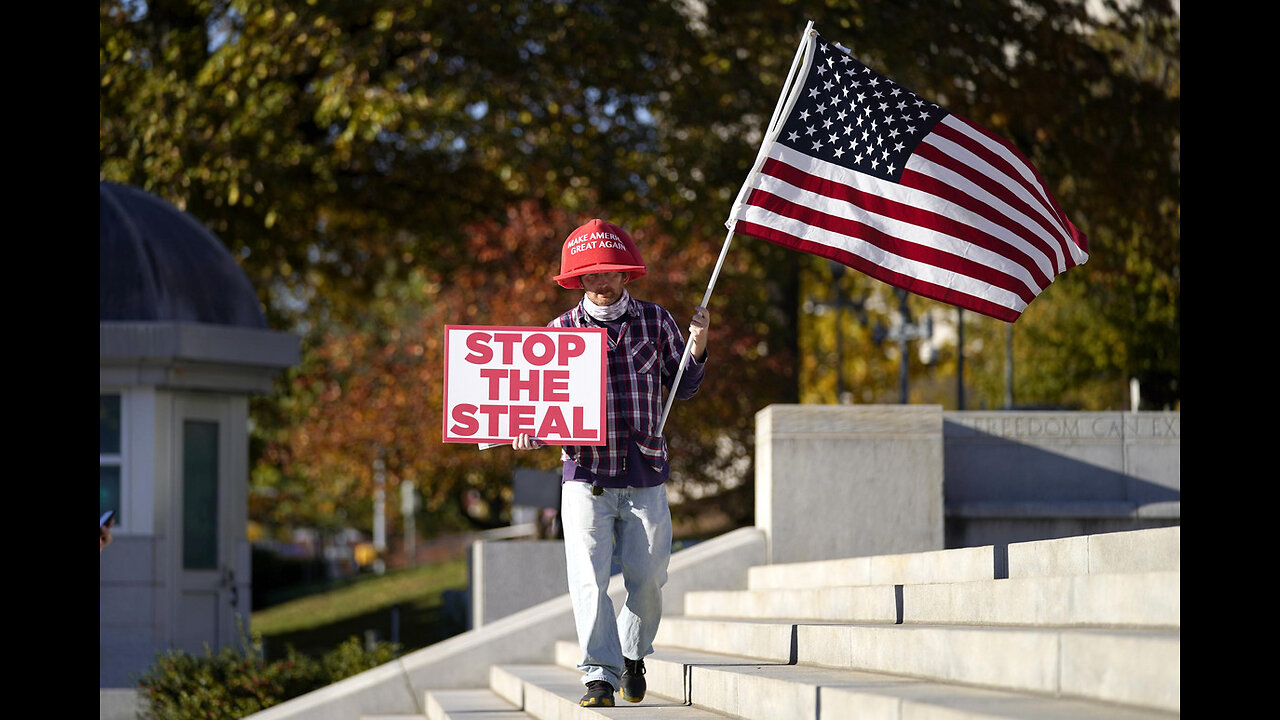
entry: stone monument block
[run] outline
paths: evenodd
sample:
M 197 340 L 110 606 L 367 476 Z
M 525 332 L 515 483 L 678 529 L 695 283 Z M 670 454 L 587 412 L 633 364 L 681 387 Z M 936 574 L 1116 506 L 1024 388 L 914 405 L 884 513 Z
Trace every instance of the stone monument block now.
M 944 548 L 942 408 L 934 405 L 852 405 L 848 406 L 770 405 L 756 414 L 756 525 L 766 533 L 770 563 L 794 562 L 935 550 Z

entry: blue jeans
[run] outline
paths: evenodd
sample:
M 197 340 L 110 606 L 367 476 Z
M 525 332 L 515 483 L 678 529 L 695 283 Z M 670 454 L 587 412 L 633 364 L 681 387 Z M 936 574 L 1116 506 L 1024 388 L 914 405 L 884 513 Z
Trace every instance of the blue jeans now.
M 565 541 L 569 591 L 573 606 L 577 634 L 584 657 L 578 667 L 584 674 L 583 683 L 603 679 L 618 689 L 623 668 L 623 658 L 640 659 L 654 652 L 652 646 L 662 614 L 662 586 L 666 583 L 672 531 L 665 484 L 647 488 L 603 488 L 603 494 L 593 497 L 589 483 L 570 481 L 562 484 L 561 516 Z M 607 593 L 615 553 L 622 572 L 627 598 L 616 619 L 611 599 Z

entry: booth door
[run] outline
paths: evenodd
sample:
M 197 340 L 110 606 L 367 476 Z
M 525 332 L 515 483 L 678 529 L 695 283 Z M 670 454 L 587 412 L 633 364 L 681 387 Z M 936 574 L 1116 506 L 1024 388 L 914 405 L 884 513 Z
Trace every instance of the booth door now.
M 231 404 L 224 398 L 191 394 L 176 398 L 174 425 L 174 492 L 173 505 L 178 573 L 175 638 L 177 646 L 191 653 L 202 653 L 206 642 L 213 650 L 231 643 L 237 638 L 234 617 L 238 605 L 248 606 L 236 596 L 235 518 L 239 516 L 231 506 L 235 463 L 239 460 L 232 435 Z M 245 532 L 242 524 L 238 535 Z

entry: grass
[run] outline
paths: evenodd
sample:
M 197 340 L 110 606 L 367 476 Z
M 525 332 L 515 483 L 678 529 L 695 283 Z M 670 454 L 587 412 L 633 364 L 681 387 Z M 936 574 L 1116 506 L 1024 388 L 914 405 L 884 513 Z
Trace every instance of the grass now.
M 465 630 L 465 608 L 460 605 L 461 596 L 447 591 L 466 591 L 467 571 L 465 558 L 374 575 L 362 576 L 350 583 L 328 591 L 309 595 L 253 612 L 251 618 L 251 630 L 262 635 L 264 649 L 268 658 L 281 657 L 289 645 L 301 653 L 318 656 L 333 649 L 352 636 L 363 638 L 371 630 L 380 641 L 393 640 L 394 615 L 398 613 L 398 641 L 405 652 L 427 646 Z

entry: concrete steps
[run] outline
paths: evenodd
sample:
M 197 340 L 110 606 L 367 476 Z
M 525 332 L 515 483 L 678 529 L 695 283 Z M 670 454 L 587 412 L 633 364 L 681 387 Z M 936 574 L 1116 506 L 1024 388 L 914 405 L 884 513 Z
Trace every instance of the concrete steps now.
M 1113 718 L 1117 720 L 1168 719 L 1169 714 L 1060 698 L 1049 698 L 878 673 L 834 669 L 810 665 L 766 663 L 753 658 L 694 651 L 662 649 L 645 660 L 650 687 L 670 694 L 683 687 L 687 703 L 730 717 L 754 719 L 811 718 L 822 720 L 842 718 L 951 718 L 971 720 L 982 718 L 1030 719 L 1083 718 Z M 573 655 L 577 649 L 570 644 L 566 651 Z
M 617 699 L 618 706 L 611 708 L 582 708 L 577 704 L 584 691 L 579 671 L 555 665 L 524 665 L 519 666 L 494 666 L 492 673 L 491 688 L 495 694 L 515 704 L 519 698 L 527 716 L 541 720 L 558 720 L 570 718 L 624 718 L 631 720 L 724 720 L 724 716 L 707 709 L 686 704 L 682 697 L 665 696 L 656 690 L 649 692 L 642 703 L 633 705 Z
M 868 623 L 926 623 L 1091 626 L 1178 626 L 1180 615 L 1180 571 L 1153 571 L 1136 573 L 1114 573 L 1079 576 L 1021 578 L 910 585 L 880 585 L 736 591 L 701 591 L 686 595 L 685 612 L 691 616 L 734 618 L 788 617 L 792 619 Z
M 1178 630 L 1067 628 L 1026 628 L 924 625 L 805 624 L 782 621 L 731 621 L 685 618 L 665 619 L 657 641 L 667 647 L 675 646 L 754 658 L 778 664 L 810 666 L 888 674 L 1018 692 L 1131 705 L 1173 713 L 1179 712 L 1179 634 Z
M 641 704 L 597 709 L 577 707 L 582 692 L 576 643 L 558 642 L 548 664 L 494 665 L 488 689 L 428 691 L 426 715 L 432 720 L 560 720 L 568 718 L 810 720 L 857 718 L 896 720 L 1166 719 L 1180 715 L 1180 535 L 1178 527 L 1009 545 L 749 568 L 745 591 L 692 591 L 685 595 L 685 614 L 665 616 L 646 666 L 649 694 Z

